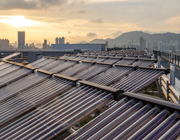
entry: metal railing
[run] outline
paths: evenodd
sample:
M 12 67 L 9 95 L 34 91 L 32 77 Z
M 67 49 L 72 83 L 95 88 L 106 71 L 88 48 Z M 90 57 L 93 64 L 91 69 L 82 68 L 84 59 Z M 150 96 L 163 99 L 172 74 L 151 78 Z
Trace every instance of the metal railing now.
M 180 54 L 173 53 L 165 52 L 154 50 L 153 49 L 153 53 L 157 56 L 161 56 L 161 58 L 169 62 L 169 63 L 173 63 L 177 66 L 180 67 Z
M 167 76 L 168 75 L 163 74 L 165 75 L 162 75 L 159 79 L 158 77 L 158 82 L 161 88 L 161 90 L 164 95 L 166 99 L 166 100 L 170 101 L 171 100 L 172 102 L 180 104 L 180 92 L 176 87 L 175 85 L 171 85 L 170 80 Z M 158 67 L 156 63 L 154 66 L 154 67 Z

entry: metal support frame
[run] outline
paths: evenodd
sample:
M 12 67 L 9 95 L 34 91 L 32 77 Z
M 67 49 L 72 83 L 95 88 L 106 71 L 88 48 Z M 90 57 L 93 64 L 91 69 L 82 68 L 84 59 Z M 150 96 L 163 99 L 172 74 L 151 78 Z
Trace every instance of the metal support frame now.
M 170 93 L 169 90 L 169 83 L 170 82 L 166 81 L 167 85 L 166 84 L 167 88 L 166 86 L 167 90 L 166 92 L 167 96 L 167 100 L 170 101 L 169 94 Z
M 160 97 L 162 98 L 161 83 L 161 78 L 159 78 L 159 83 L 158 80 L 155 81 L 158 91 Z
M 175 64 L 172 64 L 171 62 L 170 69 L 170 84 L 174 86 L 175 84 Z
M 161 68 L 161 56 L 158 56 L 158 68 Z

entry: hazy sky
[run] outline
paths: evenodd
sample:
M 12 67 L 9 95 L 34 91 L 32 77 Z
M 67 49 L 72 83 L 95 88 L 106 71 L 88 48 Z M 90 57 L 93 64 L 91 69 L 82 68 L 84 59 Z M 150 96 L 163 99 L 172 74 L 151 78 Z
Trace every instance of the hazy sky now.
M 55 37 L 60 37 L 64 36 L 68 42 L 73 43 L 78 42 L 83 40 L 87 41 L 91 41 L 95 38 L 100 38 L 104 39 L 109 38 L 114 38 L 125 32 L 131 31 L 140 30 L 151 33 L 164 32 L 171 32 L 180 33 L 180 0 L 0 0 L 0 39 L 5 38 L 9 39 L 11 43 L 17 40 L 17 31 L 26 31 L 26 42 L 30 43 L 33 42 L 37 43 L 38 42 L 42 43 L 45 38 L 49 42 L 54 43 Z

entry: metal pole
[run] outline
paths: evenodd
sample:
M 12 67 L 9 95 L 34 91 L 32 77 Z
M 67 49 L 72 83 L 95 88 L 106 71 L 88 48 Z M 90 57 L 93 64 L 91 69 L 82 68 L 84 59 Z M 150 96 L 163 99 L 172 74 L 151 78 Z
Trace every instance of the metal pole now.
M 167 82 L 167 92 L 166 90 L 167 94 L 167 100 L 170 101 L 169 98 L 169 82 L 167 80 L 166 84 Z
M 158 68 L 161 68 L 161 56 L 158 56 Z
M 175 64 L 171 63 L 170 68 L 170 84 L 174 86 L 175 84 Z

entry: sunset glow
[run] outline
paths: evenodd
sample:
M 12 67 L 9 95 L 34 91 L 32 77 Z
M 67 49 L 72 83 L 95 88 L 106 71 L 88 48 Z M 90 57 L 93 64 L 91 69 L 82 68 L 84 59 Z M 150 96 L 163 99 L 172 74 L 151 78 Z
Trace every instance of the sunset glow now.
M 0 22 L 2 23 L 9 24 L 11 26 L 18 27 L 18 28 L 22 27 L 33 26 L 38 24 L 38 22 L 28 19 L 27 19 L 23 16 L 0 16 Z

